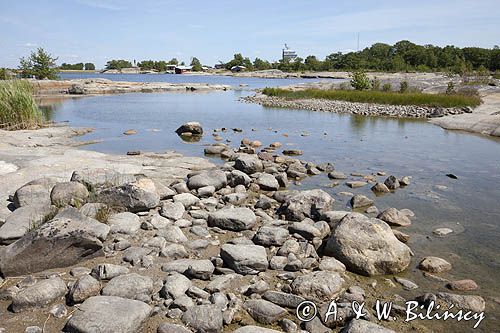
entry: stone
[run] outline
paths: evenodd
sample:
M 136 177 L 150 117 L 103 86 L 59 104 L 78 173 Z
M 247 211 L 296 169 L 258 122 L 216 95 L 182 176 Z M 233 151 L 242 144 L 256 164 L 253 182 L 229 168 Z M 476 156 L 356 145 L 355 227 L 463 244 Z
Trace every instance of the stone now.
M 312 240 L 315 238 L 321 238 L 322 234 L 321 231 L 311 224 L 302 222 L 295 222 L 289 225 L 289 232 L 292 234 L 298 234 L 308 240 Z
M 410 185 L 411 179 L 411 177 L 407 176 L 402 177 L 399 181 L 400 185 L 402 186 L 406 186 Z
M 301 296 L 309 300 L 317 301 L 334 299 L 345 290 L 344 286 L 345 282 L 339 273 L 326 271 L 316 271 L 296 277 L 290 286 L 293 293 Z
M 356 208 L 364 207 L 373 205 L 373 200 L 372 200 L 367 197 L 363 195 L 357 194 L 352 197 L 350 201 L 351 206 L 355 209 Z
M 241 154 L 236 158 L 234 166 L 235 169 L 245 173 L 246 174 L 252 174 L 258 172 L 262 172 L 263 170 L 263 166 L 262 162 L 257 156 L 248 154 Z
M 134 182 L 112 187 L 104 190 L 98 195 L 101 202 L 109 203 L 112 205 L 117 205 L 125 208 L 132 212 L 146 211 L 153 208 L 157 207 L 160 201 L 160 198 L 153 180 L 146 178 L 142 178 Z
M 157 231 L 157 236 L 160 236 L 164 238 L 167 242 L 174 243 L 183 243 L 188 241 L 188 239 L 183 232 L 180 227 L 173 225 L 171 225 Z
M 74 171 L 71 177 L 71 181 L 79 182 L 86 186 L 88 189 L 95 190 L 107 187 L 114 186 L 119 186 L 134 182 L 136 181 L 136 177 L 132 174 L 123 174 L 115 170 L 102 168 L 97 168 L 95 169 L 86 169 Z
M 13 200 L 14 206 L 17 208 L 28 205 L 42 205 L 49 206 L 51 203 L 50 194 L 53 187 L 58 181 L 58 179 L 51 177 L 45 177 L 43 178 L 37 179 L 27 183 L 20 188 L 14 193 Z
M 173 259 L 185 258 L 189 256 L 184 246 L 179 244 L 170 244 L 166 246 L 161 250 L 161 255 L 168 258 Z
M 285 242 L 289 235 L 289 233 L 287 229 L 279 227 L 263 226 L 258 229 L 258 230 L 253 239 L 253 242 L 258 245 L 267 246 L 281 246 Z
M 110 227 L 111 233 L 119 233 L 124 234 L 133 235 L 139 231 L 141 224 L 139 217 L 135 214 L 128 212 L 124 212 L 122 213 L 114 214 L 109 217 L 107 223 Z
M 241 327 L 233 331 L 233 333 L 282 333 L 279 331 L 275 330 L 258 326 L 246 325 L 248 326 Z
M 131 273 L 118 276 L 110 280 L 107 284 L 102 290 L 101 294 L 104 296 L 116 296 L 124 298 L 140 300 L 143 301 L 147 299 L 148 301 L 153 291 L 153 281 L 151 278 L 134 273 Z
M 182 316 L 182 322 L 188 327 L 197 332 L 215 333 L 222 332 L 223 326 L 223 319 L 222 312 L 218 306 L 214 305 L 201 305 L 188 308 Z
M 270 290 L 265 292 L 262 296 L 264 299 L 269 301 L 275 304 L 288 308 L 294 309 L 301 303 L 305 300 L 305 298 L 294 294 L 277 291 Z
M 395 176 L 391 175 L 384 181 L 384 183 L 387 187 L 388 189 L 393 190 L 394 190 L 400 187 L 400 184 L 398 180 Z
M 82 214 L 88 217 L 95 219 L 101 214 L 107 210 L 107 206 L 105 204 L 101 203 L 86 203 L 86 204 L 82 206 L 79 210 Z
M 26 327 L 26 328 L 24 332 L 27 333 L 43 333 L 43 329 L 38 326 L 30 326 Z
M 347 177 L 343 172 L 337 171 L 332 171 L 328 173 L 328 177 L 331 179 L 340 180 L 347 179 Z
M 93 258 L 103 254 L 103 242 L 106 238 L 110 230 L 109 226 L 87 217 L 74 208 L 68 207 L 60 212 L 51 220 L 41 225 L 38 229 L 31 231 L 15 242 L 4 248 L 0 255 L 0 273 L 4 276 L 15 276 L 37 272 L 52 268 L 72 266 L 83 260 Z
M 72 303 L 80 303 L 84 301 L 91 296 L 95 296 L 99 294 L 101 289 L 101 285 L 99 281 L 89 275 L 83 275 L 71 286 L 69 294 L 69 298 Z
M 438 228 L 434 230 L 433 233 L 434 234 L 440 237 L 443 237 L 451 233 L 453 233 L 453 230 L 449 228 Z
M 199 197 L 204 198 L 212 197 L 214 194 L 216 190 L 216 188 L 215 187 L 210 185 L 211 186 L 206 186 L 198 188 L 197 192 Z
M 457 308 L 467 310 L 465 311 L 479 312 L 483 312 L 485 309 L 485 300 L 481 296 L 473 295 L 461 295 L 443 292 L 441 292 L 436 294 L 437 299 L 438 303 L 445 304 L 449 306 L 452 304 Z
M 257 179 L 256 181 L 257 185 L 259 185 L 260 189 L 266 191 L 275 191 L 279 189 L 279 184 L 276 178 L 272 175 L 265 173 L 261 173 Z
M 231 187 L 235 187 L 238 185 L 242 185 L 246 187 L 248 187 L 252 181 L 252 179 L 245 173 L 241 171 L 237 170 L 232 170 L 228 178 L 228 182 Z
M 287 150 L 283 150 L 282 153 L 284 155 L 294 156 L 298 156 L 303 154 L 303 151 L 298 149 L 285 149 Z
M 249 300 L 244 303 L 243 307 L 251 316 L 256 322 L 263 324 L 272 324 L 276 323 L 286 315 L 287 311 L 283 308 L 273 303 L 266 300 L 260 299 L 255 299 L 253 300 Z
M 212 227 L 218 227 L 222 229 L 234 231 L 239 231 L 251 229 L 256 223 L 256 217 L 253 211 L 248 208 L 241 207 L 237 208 L 227 208 L 216 211 L 209 214 L 208 219 L 208 225 Z
M 449 289 L 457 291 L 472 291 L 478 289 L 478 286 L 474 280 L 468 279 L 464 279 L 462 280 L 457 280 L 449 282 L 446 286 Z
M 407 243 L 409 241 L 410 237 L 411 236 L 407 234 L 395 229 L 393 229 L 393 233 L 398 240 L 403 243 Z
M 266 270 L 268 266 L 267 255 L 265 248 L 257 245 L 242 245 L 224 244 L 221 248 L 220 254 L 226 265 L 238 273 L 243 275 L 252 274 L 257 274 L 262 271 Z
M 424 271 L 434 273 L 439 273 L 451 270 L 452 269 L 452 265 L 447 261 L 441 258 L 432 256 L 428 256 L 423 259 L 419 264 L 418 268 Z
M 234 280 L 241 276 L 237 274 L 231 273 L 232 274 L 222 275 L 216 276 L 205 288 L 205 290 L 212 293 L 222 291 L 229 288 Z
M 141 247 L 129 247 L 124 251 L 123 255 L 123 259 L 125 262 L 129 262 L 133 264 L 134 266 L 139 264 L 142 262 L 143 258 L 147 256 L 152 253 L 153 249 L 149 248 Z
M 219 155 L 223 153 L 223 152 L 227 150 L 227 148 L 226 146 L 214 144 L 215 145 L 208 146 L 204 148 L 204 154 L 207 155 Z
M 326 255 L 332 256 L 341 261 L 349 270 L 359 274 L 369 276 L 400 273 L 407 268 L 410 263 L 411 251 L 409 247 L 399 241 L 394 235 L 390 227 L 384 222 L 375 218 L 370 218 L 358 213 L 352 213 L 347 215 L 336 225 L 332 229 L 332 233 L 325 246 L 324 253 Z
M 49 312 L 51 314 L 56 318 L 58 318 L 58 319 L 63 317 L 66 316 L 67 312 L 67 310 L 64 304 L 55 304 Z
M 404 214 L 395 208 L 388 208 L 380 213 L 377 217 L 377 218 L 382 220 L 388 224 L 392 226 L 401 227 L 406 227 L 411 225 L 411 222 L 407 215 Z
M 321 219 L 326 221 L 329 225 L 331 227 L 336 224 L 343 219 L 346 215 L 350 213 L 349 211 L 327 211 L 322 214 Z
M 368 184 L 366 183 L 368 182 L 360 181 L 350 181 L 346 182 L 346 185 L 351 188 L 357 188 L 362 187 Z
M 192 206 L 197 205 L 200 200 L 200 199 L 190 193 L 180 193 L 182 194 L 178 194 L 173 197 L 174 203 L 182 203 L 186 209 L 190 208 Z
M 200 123 L 198 122 L 191 121 L 183 124 L 178 128 L 177 128 L 175 132 L 179 135 L 181 135 L 184 133 L 191 133 L 191 135 L 195 136 L 199 136 L 203 135 L 203 129 Z
M 165 322 L 160 324 L 157 330 L 157 333 L 190 333 L 192 332 L 185 327 L 180 325 Z
M 55 206 L 45 205 L 40 205 L 30 204 L 18 208 L 7 217 L 4 224 L 0 226 L 0 244 L 9 244 L 22 237 L 29 231 L 35 229 L 40 225 L 49 219 L 55 214 L 56 210 Z
M 81 205 L 85 202 L 89 195 L 87 188 L 82 184 L 78 182 L 64 182 L 62 183 L 57 183 L 52 189 L 50 196 L 52 204 L 59 207 L 63 207 L 69 205 L 76 206 Z
M 306 218 L 310 218 L 315 219 L 321 216 L 322 212 L 331 210 L 334 200 L 329 194 L 324 191 L 319 189 L 314 190 L 300 191 L 287 197 L 280 207 L 280 212 L 285 215 L 287 220 L 296 221 L 301 221 Z
M 344 264 L 336 259 L 332 257 L 323 257 L 319 265 L 319 270 L 326 271 L 336 272 L 340 273 L 344 273 L 346 270 L 346 268 Z
M 167 263 L 162 266 L 162 270 L 166 272 L 177 272 L 185 275 L 189 277 L 197 278 L 203 280 L 209 280 L 215 270 L 214 266 L 210 260 L 202 259 L 199 260 L 195 259 L 178 259 Z
M 381 183 L 377 182 L 372 188 L 371 186 L 371 190 L 376 193 L 389 193 L 390 191 L 390 189 L 383 183 Z
M 193 176 L 188 179 L 187 185 L 189 189 L 197 189 L 208 186 L 214 186 L 216 190 L 218 190 L 225 187 L 228 183 L 226 173 L 221 170 L 216 169 L 212 170 L 203 171 Z
M 364 320 L 358 319 L 352 319 L 348 324 L 342 331 L 342 333 L 397 333 L 390 329 L 385 328 L 375 323 Z
M 140 331 L 141 326 L 151 314 L 152 308 L 144 302 L 113 296 L 95 296 L 87 299 L 75 312 L 66 324 L 64 330 L 65 332 L 78 333 L 95 333 L 97 328 L 99 333 L 113 333 L 117 332 L 126 333 L 134 333 Z
M 44 307 L 53 303 L 65 295 L 67 291 L 66 285 L 62 279 L 58 277 L 53 277 L 48 279 L 38 281 L 33 285 L 21 290 L 12 296 L 12 311 L 19 312 L 30 309 Z
M 126 274 L 130 271 L 129 270 L 128 268 L 123 266 L 107 263 L 102 263 L 104 264 L 99 264 L 92 269 L 91 274 L 94 277 L 99 280 L 111 280 L 111 279 L 120 275 Z
M 182 218 L 183 214 L 184 216 L 185 209 L 184 205 L 180 202 L 171 202 L 167 201 L 162 203 L 160 211 L 160 215 L 168 219 L 175 221 Z
M 168 276 L 164 280 L 164 284 L 160 293 L 165 297 L 170 297 L 175 299 L 185 294 L 186 292 L 192 285 L 191 281 L 185 276 L 181 274 L 176 272 Z
M 394 277 L 394 280 L 402 286 L 404 290 L 412 290 L 417 289 L 419 288 L 417 284 L 410 280 L 398 277 Z

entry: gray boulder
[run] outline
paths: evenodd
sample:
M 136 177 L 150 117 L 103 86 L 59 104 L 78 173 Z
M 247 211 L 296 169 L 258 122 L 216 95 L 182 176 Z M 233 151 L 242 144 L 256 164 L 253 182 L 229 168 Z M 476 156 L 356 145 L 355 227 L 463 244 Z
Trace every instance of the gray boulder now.
M 210 260 L 202 259 L 199 260 L 195 259 L 178 259 L 167 263 L 162 266 L 162 270 L 166 272 L 177 272 L 185 275 L 189 277 L 197 278 L 203 280 L 209 280 L 215 270 L 214 266 Z
M 183 124 L 175 131 L 178 135 L 182 135 L 184 133 L 190 133 L 190 134 L 195 136 L 199 136 L 203 135 L 203 129 L 200 123 L 198 122 L 188 122 Z
M 384 183 L 387 187 L 388 189 L 393 190 L 394 190 L 400 187 L 400 185 L 399 181 L 395 176 L 391 175 L 384 181 Z
M 157 236 L 163 237 L 167 242 L 174 243 L 183 243 L 188 241 L 188 239 L 183 232 L 178 226 L 172 225 L 170 225 L 166 227 L 157 231 Z
M 291 286 L 293 293 L 301 296 L 307 299 L 317 301 L 335 299 L 339 294 L 345 290 L 345 282 L 339 273 L 335 272 L 319 271 L 315 271 L 310 273 L 296 277 L 292 283 Z
M 140 229 L 141 223 L 139 217 L 135 214 L 128 212 L 124 212 L 122 213 L 114 214 L 109 217 L 107 223 L 110 227 L 110 231 L 113 233 L 119 233 L 124 234 L 133 235 Z
M 160 215 L 171 220 L 175 221 L 181 218 L 182 218 L 183 215 L 185 211 L 184 205 L 180 202 L 170 202 L 166 201 L 168 202 L 163 202 L 160 211 Z
M 357 194 L 352 197 L 350 201 L 352 208 L 357 208 L 369 206 L 373 204 L 373 200 L 372 200 L 367 197 L 363 195 Z
M 253 238 L 253 242 L 256 244 L 266 246 L 281 246 L 285 242 L 289 235 L 289 233 L 287 229 L 279 227 L 265 226 L 261 226 Z
M 248 326 L 241 327 L 233 331 L 233 333 L 280 333 L 283 331 L 279 331 L 271 329 L 258 326 L 246 325 Z
M 33 285 L 21 290 L 12 297 L 12 310 L 15 312 L 19 312 L 30 309 L 44 307 L 53 303 L 65 295 L 67 291 L 66 285 L 62 279 L 58 277 L 52 277 L 52 278 L 39 281 Z
M 384 222 L 375 218 L 370 218 L 358 213 L 351 213 L 342 219 L 337 225 L 333 227 L 332 233 L 325 246 L 324 253 L 326 255 L 332 256 L 341 261 L 350 270 L 357 273 L 368 276 L 391 274 L 395 274 L 401 272 L 407 268 L 410 262 L 411 251 L 409 247 L 399 241 L 394 235 L 390 227 Z
M 94 277 L 99 280 L 109 280 L 120 275 L 127 274 L 130 270 L 126 267 L 119 265 L 112 264 L 108 263 L 103 263 L 105 264 L 99 264 L 92 269 L 90 274 Z
M 214 186 L 217 191 L 227 185 L 227 177 L 225 172 L 221 170 L 216 169 L 214 170 L 209 170 L 200 172 L 200 173 L 189 178 L 187 185 L 189 189 L 198 189 L 207 186 Z
M 98 295 L 101 289 L 101 285 L 99 281 L 89 275 L 85 274 L 80 277 L 72 286 L 69 293 L 69 299 L 74 303 L 80 303 L 92 296 Z
M 299 304 L 306 300 L 305 298 L 294 294 L 277 291 L 270 290 L 265 292 L 262 297 L 267 300 L 273 303 L 287 308 L 296 309 Z
M 99 195 L 100 201 L 113 205 L 117 205 L 125 208 L 132 212 L 136 212 L 148 210 L 158 206 L 160 199 L 159 195 L 157 192 L 155 184 L 151 179 L 146 178 L 142 178 L 132 183 L 129 183 L 103 190 Z
M 106 238 L 110 229 L 107 225 L 85 216 L 72 207 L 68 207 L 56 215 L 54 219 L 45 223 L 35 230 L 31 231 L 15 242 L 2 249 L 0 256 L 0 272 L 5 276 L 14 276 L 38 272 L 48 269 L 73 265 L 83 260 L 92 258 L 102 255 L 103 242 Z
M 377 217 L 377 218 L 382 220 L 388 224 L 392 226 L 395 226 L 406 227 L 411 225 L 411 222 L 407 215 L 403 213 L 395 208 L 389 208 L 381 212 Z
M 473 295 L 463 295 L 441 292 L 436 294 L 438 303 L 447 307 L 453 305 L 457 308 L 478 313 L 485 311 L 485 300 L 481 296 Z
M 153 281 L 151 278 L 134 273 L 129 274 L 121 275 L 114 278 L 110 280 L 107 284 L 102 290 L 102 296 L 116 296 L 130 299 L 143 300 L 141 301 L 149 300 L 150 296 L 153 291 Z
M 228 230 L 235 231 L 239 231 L 251 229 L 255 225 L 256 221 L 256 217 L 253 211 L 248 208 L 241 207 L 239 208 L 227 208 L 219 210 L 215 212 L 210 213 L 208 217 L 208 222 L 209 226 L 213 227 L 217 227 Z
M 176 272 L 164 278 L 164 284 L 162 288 L 161 293 L 164 297 L 170 297 L 174 299 L 184 295 L 189 288 L 190 288 L 192 284 L 190 280 L 185 276 Z
M 188 308 L 181 318 L 183 323 L 190 328 L 196 332 L 217 333 L 222 332 L 223 326 L 223 317 L 221 309 L 215 305 L 200 305 Z
M 349 324 L 340 331 L 343 333 L 397 333 L 390 329 L 385 328 L 375 323 L 364 320 L 358 319 L 354 319 L 347 323 Z
M 157 330 L 157 333 L 191 333 L 191 331 L 185 327 L 180 325 L 165 322 L 160 324 Z
M 75 333 L 114 333 L 118 332 L 123 333 L 135 333 L 139 331 L 142 325 L 152 312 L 152 308 L 144 302 L 113 296 L 95 296 L 87 299 L 75 312 L 66 324 L 64 328 L 64 332 Z
M 63 207 L 69 205 L 76 206 L 81 205 L 85 202 L 89 195 L 87 188 L 82 184 L 78 182 L 64 182 L 62 183 L 57 183 L 52 189 L 50 196 L 52 204 L 59 207 Z
M 31 181 L 24 185 L 16 191 L 13 197 L 13 202 L 16 208 L 22 207 L 22 206 L 34 204 L 37 205 L 44 205 L 48 206 L 51 204 L 50 195 L 51 191 L 53 187 L 59 180 L 53 177 L 45 177 Z
M 334 200 L 329 194 L 322 190 L 318 189 L 302 191 L 296 193 L 292 193 L 286 197 L 279 210 L 285 215 L 288 220 L 295 221 L 301 221 L 306 218 L 318 219 L 322 213 L 331 210 L 334 202 Z
M 71 177 L 71 181 L 77 182 L 81 183 L 90 189 L 95 190 L 106 187 L 117 186 L 121 186 L 126 184 L 131 183 L 136 181 L 136 177 L 131 174 L 123 174 L 114 170 L 101 168 L 94 169 L 86 169 L 74 171 Z
M 257 245 L 243 245 L 223 244 L 220 254 L 226 265 L 238 273 L 243 275 L 250 274 L 257 274 L 262 271 L 266 270 L 268 266 L 267 255 L 265 248 Z
M 258 172 L 262 172 L 264 168 L 263 167 L 262 161 L 255 155 L 245 154 L 240 154 L 236 159 L 235 161 L 234 168 L 247 174 L 252 174 Z
M 187 209 L 192 206 L 197 204 L 200 200 L 199 198 L 190 193 L 180 193 L 182 194 L 178 194 L 173 197 L 174 203 L 181 203 L 184 205 L 185 209 Z
M 260 189 L 261 189 L 265 191 L 274 191 L 278 190 L 280 186 L 277 179 L 272 175 L 270 174 L 265 173 L 261 173 L 257 179 L 255 184 L 259 185 Z
M 264 324 L 275 324 L 287 314 L 287 311 L 283 308 L 271 302 L 261 299 L 255 299 L 246 301 L 243 306 L 246 311 L 250 314 L 253 319 L 259 323 Z
M 231 187 L 235 187 L 238 185 L 242 185 L 246 187 L 248 187 L 252 181 L 252 179 L 245 173 L 241 171 L 237 170 L 232 170 L 228 177 L 228 182 Z
M 38 205 L 31 204 L 29 205 L 25 205 L 17 209 L 7 217 L 4 224 L 0 226 L 0 244 L 9 244 L 25 235 L 29 231 L 37 228 L 38 226 L 46 221 L 56 212 L 56 207 L 44 204 Z

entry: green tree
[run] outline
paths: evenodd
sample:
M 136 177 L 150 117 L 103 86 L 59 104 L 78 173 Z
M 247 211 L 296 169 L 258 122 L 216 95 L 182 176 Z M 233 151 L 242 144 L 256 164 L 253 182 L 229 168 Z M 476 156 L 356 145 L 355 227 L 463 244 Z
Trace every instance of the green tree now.
M 365 90 L 370 88 L 370 80 L 364 71 L 357 71 L 350 74 L 351 79 L 350 83 L 352 87 L 356 90 Z
M 106 69 L 113 69 L 120 70 L 124 68 L 128 68 L 132 67 L 132 65 L 130 61 L 124 60 L 109 60 L 106 65 Z
M 95 65 L 92 63 L 85 63 L 85 70 L 95 70 Z
M 192 70 L 195 71 L 202 71 L 203 69 L 201 63 L 198 58 L 194 57 L 193 57 L 190 64 L 192 66 Z
M 170 65 L 178 65 L 179 63 L 177 59 L 176 58 L 172 58 L 168 63 Z
M 56 60 L 59 58 L 55 58 L 47 52 L 42 48 L 38 48 L 37 51 L 32 52 L 28 58 L 21 57 L 20 61 L 20 65 L 19 67 L 22 77 L 34 77 L 38 79 L 57 79 L 57 69 Z
M 323 65 L 322 62 L 317 59 L 314 55 L 309 55 L 311 56 L 307 56 L 304 61 L 305 67 L 308 70 L 314 71 L 318 71 L 322 69 Z
M 272 65 L 267 61 L 263 60 L 259 58 L 255 58 L 253 65 L 254 69 L 259 70 L 264 70 L 271 69 L 272 67 Z

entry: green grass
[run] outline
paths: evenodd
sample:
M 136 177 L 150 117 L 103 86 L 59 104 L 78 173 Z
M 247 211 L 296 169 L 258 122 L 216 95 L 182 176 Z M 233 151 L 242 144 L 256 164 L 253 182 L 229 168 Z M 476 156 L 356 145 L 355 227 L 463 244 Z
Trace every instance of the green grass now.
M 311 89 L 295 91 L 277 88 L 264 88 L 263 93 L 268 96 L 282 97 L 288 99 L 319 99 L 338 100 L 352 102 L 371 103 L 393 105 L 412 105 L 419 106 L 442 107 L 448 108 L 469 106 L 474 107 L 480 105 L 481 101 L 478 96 L 468 96 L 456 94 L 427 94 L 415 92 L 402 93 L 366 90 L 361 91 L 353 90 L 331 90 Z
M 0 128 L 11 130 L 36 128 L 42 125 L 44 118 L 42 112 L 37 106 L 33 97 L 33 90 L 32 86 L 29 82 L 22 80 L 7 80 L 3 81 L 0 81 Z

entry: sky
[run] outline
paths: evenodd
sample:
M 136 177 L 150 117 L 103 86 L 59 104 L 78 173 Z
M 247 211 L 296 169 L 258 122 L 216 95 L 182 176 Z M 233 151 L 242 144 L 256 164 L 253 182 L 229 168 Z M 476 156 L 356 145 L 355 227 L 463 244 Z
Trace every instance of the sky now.
M 242 1 L 110 0 L 0 0 L 0 67 L 17 67 L 21 56 L 26 56 L 38 47 L 42 47 L 59 58 L 57 63 L 93 62 L 101 69 L 109 59 L 144 60 L 168 60 L 174 57 L 188 63 L 194 55 L 207 65 L 230 60 L 236 52 L 252 59 L 256 57 L 268 60 L 279 60 L 285 42 L 303 58 L 311 54 L 322 58 L 331 53 L 357 50 L 359 40 L 360 50 L 376 42 L 392 44 L 402 39 L 421 44 L 491 47 L 500 44 L 500 0 L 426 0 L 414 1 L 388 0 L 326 1 L 266 0 Z

